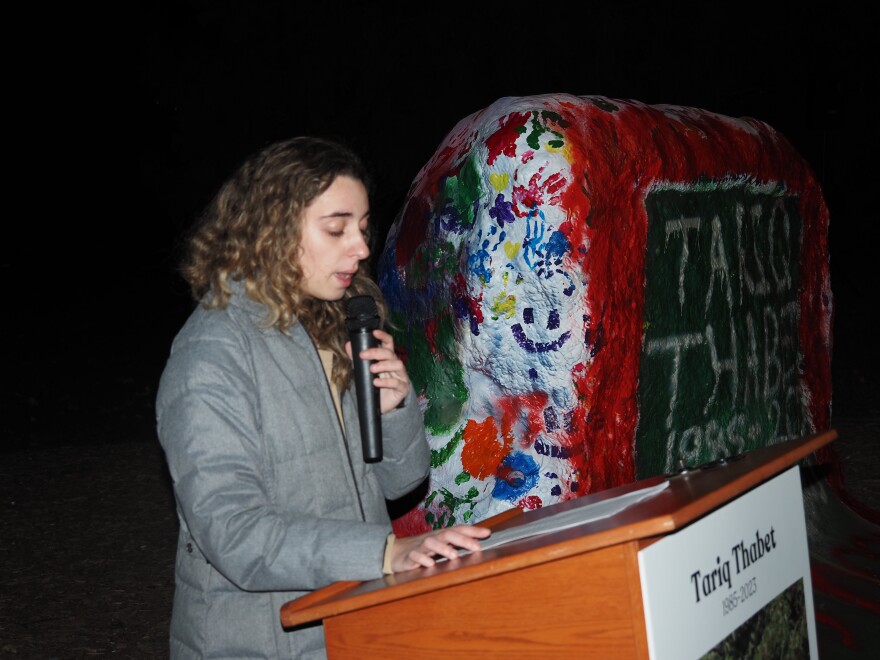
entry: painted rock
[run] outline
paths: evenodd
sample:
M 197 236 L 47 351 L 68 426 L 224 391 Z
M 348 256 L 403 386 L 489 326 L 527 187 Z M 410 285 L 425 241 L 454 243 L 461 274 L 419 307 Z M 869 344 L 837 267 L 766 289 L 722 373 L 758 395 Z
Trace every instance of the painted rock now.
M 432 453 L 432 476 L 425 500 L 393 524 L 399 535 L 483 519 L 508 509 L 546 506 L 657 474 L 673 472 L 677 464 L 696 465 L 829 427 L 830 411 L 831 298 L 827 241 L 828 213 L 819 187 L 808 165 L 783 136 L 760 120 L 724 116 L 694 108 L 560 94 L 503 98 L 457 123 L 416 177 L 402 211 L 390 229 L 379 266 L 379 283 L 389 303 L 398 345 L 420 397 Z

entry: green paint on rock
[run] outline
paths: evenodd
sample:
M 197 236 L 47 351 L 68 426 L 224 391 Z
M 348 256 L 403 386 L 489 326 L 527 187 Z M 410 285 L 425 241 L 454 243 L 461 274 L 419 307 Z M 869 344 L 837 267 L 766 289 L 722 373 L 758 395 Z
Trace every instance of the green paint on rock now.
M 639 373 L 638 397 L 640 416 L 636 439 L 638 477 L 673 472 L 678 460 L 693 466 L 807 433 L 811 423 L 798 376 L 799 266 L 802 224 L 795 199 L 779 190 L 743 184 L 703 184 L 656 190 L 647 196 L 648 227 L 645 282 L 644 335 Z

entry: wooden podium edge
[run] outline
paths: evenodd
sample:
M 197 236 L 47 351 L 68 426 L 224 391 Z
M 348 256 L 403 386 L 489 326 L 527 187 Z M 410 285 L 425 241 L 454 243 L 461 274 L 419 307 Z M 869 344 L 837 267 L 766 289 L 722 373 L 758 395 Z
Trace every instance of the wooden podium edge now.
M 643 541 L 676 531 L 779 473 L 837 438 L 837 431 L 830 429 L 823 432 L 756 449 L 731 461 L 713 474 L 727 478 L 718 486 L 713 488 L 702 470 L 710 468 L 696 468 L 686 473 L 651 478 L 554 506 L 582 506 L 617 493 L 621 494 L 667 481 L 670 487 L 644 502 L 635 504 L 614 516 L 575 528 L 528 538 L 481 552 L 466 555 L 453 562 L 443 561 L 430 568 L 421 568 L 365 582 L 344 581 L 335 583 L 282 606 L 280 613 L 282 627 L 287 628 L 468 582 L 628 541 Z M 519 509 L 485 520 L 490 526 L 507 523 L 522 524 L 529 515 L 550 512 L 549 508 L 521 515 Z M 670 514 L 669 501 L 687 496 L 688 504 L 675 508 Z

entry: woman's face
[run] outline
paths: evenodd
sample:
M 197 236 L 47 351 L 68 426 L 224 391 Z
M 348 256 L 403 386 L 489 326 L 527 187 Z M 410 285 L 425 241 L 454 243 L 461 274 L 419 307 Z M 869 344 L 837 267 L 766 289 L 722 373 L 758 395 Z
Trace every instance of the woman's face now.
M 320 300 L 332 301 L 341 299 L 358 269 L 360 262 L 369 256 L 369 248 L 366 242 L 365 233 L 368 227 L 369 213 L 368 197 L 364 186 L 359 180 L 346 176 L 338 176 L 328 189 L 313 201 L 304 211 L 299 258 L 299 264 L 303 274 L 301 284 L 302 292 Z

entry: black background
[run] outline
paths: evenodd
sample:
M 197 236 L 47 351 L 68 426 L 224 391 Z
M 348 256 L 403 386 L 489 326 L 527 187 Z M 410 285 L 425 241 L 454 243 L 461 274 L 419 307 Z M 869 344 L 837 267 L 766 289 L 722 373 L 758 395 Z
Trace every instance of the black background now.
M 40 7 L 9 20 L 10 37 L 24 45 L 7 49 L 7 205 L 2 270 L 8 293 L 4 345 L 8 392 L 1 411 L 3 449 L 34 445 L 152 439 L 152 399 L 170 342 L 192 305 L 177 272 L 179 238 L 242 158 L 274 141 L 305 133 L 343 139 L 364 156 L 378 180 L 373 212 L 381 240 L 419 170 L 457 121 L 502 97 L 552 93 L 598 95 L 688 106 L 763 120 L 786 136 L 815 170 L 829 205 L 832 285 L 835 295 L 835 360 L 846 352 L 876 368 L 872 313 L 877 304 L 877 168 L 876 39 L 867 15 L 838 2 L 776 8 L 770 3 L 375 3 L 181 0 L 102 7 Z

